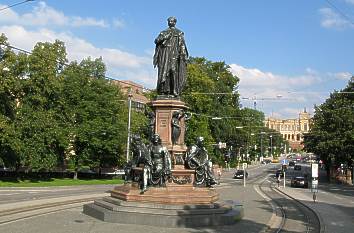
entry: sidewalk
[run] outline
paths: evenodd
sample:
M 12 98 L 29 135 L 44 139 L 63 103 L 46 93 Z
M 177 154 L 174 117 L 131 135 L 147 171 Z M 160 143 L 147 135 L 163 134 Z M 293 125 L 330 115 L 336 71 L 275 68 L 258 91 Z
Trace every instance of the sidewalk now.
M 340 203 L 336 202 L 333 198 L 333 194 L 329 195 L 324 192 L 320 190 L 317 194 L 317 198 L 316 203 L 313 202 L 311 190 L 307 189 L 301 189 L 286 187 L 285 189 L 281 187 L 277 189 L 296 199 L 310 208 L 319 216 L 321 227 L 322 232 L 327 232 L 346 233 L 353 232 L 354 226 L 354 202 L 346 202 Z

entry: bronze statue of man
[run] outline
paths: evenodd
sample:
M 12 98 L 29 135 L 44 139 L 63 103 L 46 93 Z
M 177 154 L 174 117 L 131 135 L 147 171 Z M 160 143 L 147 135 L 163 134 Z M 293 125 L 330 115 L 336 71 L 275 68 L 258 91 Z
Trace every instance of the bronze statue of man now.
M 156 44 L 154 57 L 153 62 L 154 67 L 158 66 L 157 94 L 161 95 L 174 96 L 176 97 L 180 95 L 185 83 L 186 79 L 186 62 L 188 58 L 188 53 L 184 38 L 184 33 L 175 27 L 177 20 L 175 17 L 170 17 L 167 19 L 169 28 L 161 32 L 155 40 L 155 44 Z

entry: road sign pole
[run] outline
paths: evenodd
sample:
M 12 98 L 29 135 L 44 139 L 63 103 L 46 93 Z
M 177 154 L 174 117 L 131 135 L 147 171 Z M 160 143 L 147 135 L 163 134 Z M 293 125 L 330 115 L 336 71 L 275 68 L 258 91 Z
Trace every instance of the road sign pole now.
M 284 170 L 283 174 L 284 172 L 284 177 L 283 188 L 285 188 L 286 184 L 286 172 Z
M 246 187 L 246 165 L 248 164 L 244 163 L 243 164 L 243 173 L 244 171 L 243 178 L 243 186 Z

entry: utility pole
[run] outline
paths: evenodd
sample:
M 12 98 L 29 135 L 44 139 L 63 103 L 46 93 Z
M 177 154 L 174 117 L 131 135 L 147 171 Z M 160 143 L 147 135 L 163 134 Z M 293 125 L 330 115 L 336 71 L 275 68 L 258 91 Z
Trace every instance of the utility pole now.
M 270 147 L 271 151 L 271 156 L 273 160 L 273 150 L 272 139 L 272 135 L 268 136 L 270 137 L 271 149 Z
M 260 133 L 261 137 L 261 141 L 260 145 L 261 143 L 260 147 L 261 146 L 260 150 L 261 154 L 261 159 L 263 162 L 263 145 L 262 144 L 263 134 L 265 134 L 265 132 L 262 132 Z
M 131 88 L 129 88 L 128 95 L 128 130 L 127 145 L 126 162 L 130 161 L 129 160 L 130 148 L 130 139 L 131 135 L 130 137 L 131 125 L 131 106 L 132 92 Z

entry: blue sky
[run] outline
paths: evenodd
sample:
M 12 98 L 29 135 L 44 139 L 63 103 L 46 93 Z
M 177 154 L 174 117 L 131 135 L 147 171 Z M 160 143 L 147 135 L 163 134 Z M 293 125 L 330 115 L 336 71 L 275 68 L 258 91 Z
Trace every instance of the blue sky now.
M 39 41 L 53 41 L 58 38 L 66 43 L 69 60 L 81 60 L 87 56 L 96 57 L 102 56 L 107 66 L 107 75 L 113 78 L 124 80 L 132 80 L 149 88 L 154 88 L 156 83 L 156 71 L 152 66 L 152 57 L 154 49 L 154 40 L 160 31 L 167 27 L 166 19 L 170 16 L 177 16 L 177 27 L 184 31 L 188 49 L 191 56 L 202 56 L 212 61 L 224 61 L 231 66 L 231 71 L 240 78 L 239 90 L 243 98 L 242 105 L 246 107 L 253 107 L 256 100 L 258 110 L 264 111 L 267 116 L 290 118 L 297 117 L 299 112 L 305 108 L 312 114 L 314 104 L 321 104 L 334 89 L 338 90 L 345 87 L 349 78 L 354 72 L 354 0 L 302 0 L 292 1 L 272 0 L 266 1 L 256 0 L 238 1 L 224 0 L 212 1 L 204 0 L 156 1 L 85 0 L 63 0 L 59 1 L 50 0 L 29 2 L 0 12 L 0 32 L 5 33 L 12 45 L 29 50 Z M 0 3 L 0 7 L 13 4 L 21 1 L 5 0 Z

